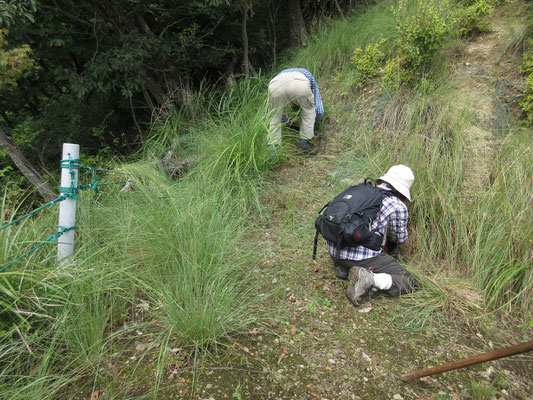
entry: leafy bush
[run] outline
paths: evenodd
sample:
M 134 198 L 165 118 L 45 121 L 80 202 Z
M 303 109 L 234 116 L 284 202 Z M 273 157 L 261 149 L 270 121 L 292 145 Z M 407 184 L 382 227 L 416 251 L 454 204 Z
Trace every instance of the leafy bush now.
M 459 1 L 457 13 L 459 27 L 458 31 L 461 35 L 465 35 L 471 32 L 478 31 L 484 31 L 489 30 L 484 18 L 493 14 L 495 9 L 494 0 L 466 0 L 464 1 Z
M 400 34 L 400 53 L 404 55 L 406 61 L 411 67 L 416 68 L 430 60 L 438 49 L 444 44 L 455 21 L 455 18 L 452 13 L 452 6 L 450 1 L 416 1 L 410 6 L 415 10 L 408 10 L 408 0 L 401 0 L 394 13 L 397 20 L 397 28 Z
M 364 51 L 361 47 L 355 49 L 352 59 L 352 63 L 356 68 L 360 75 L 356 83 L 356 87 L 362 87 L 378 75 L 383 61 L 385 57 L 385 53 L 381 50 L 381 46 L 385 43 L 387 39 L 383 38 L 373 45 L 367 45 Z
M 7 50 L 3 49 L 9 44 L 5 38 L 8 32 L 4 29 L 0 29 L 0 76 L 2 77 L 0 81 L 0 86 L 7 85 L 17 86 L 17 80 L 23 77 L 24 73 L 32 68 L 34 61 L 31 57 L 32 52 L 28 45 L 23 45 L 17 48 Z
M 454 37 L 463 36 L 473 31 L 487 29 L 483 24 L 484 18 L 494 12 L 494 0 L 462 0 L 458 1 L 448 0 L 443 1 L 401 0 L 396 7 L 391 8 L 396 21 L 396 34 L 387 47 L 393 50 L 388 58 L 381 49 L 384 39 L 374 45 L 368 45 L 364 51 L 361 47 L 356 48 L 352 57 L 352 62 L 360 76 L 354 83 L 359 87 L 364 85 L 379 74 L 382 74 L 382 83 L 385 88 L 395 88 L 412 83 L 419 72 L 423 71 L 441 48 Z
M 387 88 L 393 88 L 410 83 L 416 77 L 416 72 L 428 64 L 435 54 L 444 44 L 449 37 L 456 21 L 452 3 L 448 1 L 414 1 L 402 0 L 393 11 L 396 18 L 396 28 L 399 34 L 397 57 L 388 60 L 383 70 L 383 85 Z

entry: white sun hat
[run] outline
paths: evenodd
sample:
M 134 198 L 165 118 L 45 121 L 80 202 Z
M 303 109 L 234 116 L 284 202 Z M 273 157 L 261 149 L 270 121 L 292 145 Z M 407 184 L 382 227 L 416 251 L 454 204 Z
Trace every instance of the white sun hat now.
M 401 165 L 395 165 L 390 168 L 385 175 L 382 176 L 378 179 L 389 184 L 397 191 L 411 201 L 410 188 L 414 181 L 414 175 L 411 169 L 405 165 L 399 164 Z

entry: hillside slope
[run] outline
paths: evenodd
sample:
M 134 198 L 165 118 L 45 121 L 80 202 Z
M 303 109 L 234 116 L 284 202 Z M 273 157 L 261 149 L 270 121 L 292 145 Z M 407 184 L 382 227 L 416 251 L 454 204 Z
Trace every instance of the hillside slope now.
M 424 290 L 400 300 L 379 297 L 355 309 L 345 298 L 346 283 L 336 278 L 321 240 L 317 263 L 311 260 L 313 230 L 312 221 L 333 190 L 348 181 L 358 179 L 357 154 L 346 153 L 346 140 L 357 140 L 350 132 L 348 113 L 357 111 L 350 101 L 338 95 L 335 85 L 326 79 L 322 84 L 325 99 L 330 99 L 330 121 L 322 134 L 320 154 L 312 158 L 297 156 L 278 170 L 265 197 L 272 222 L 258 227 L 253 236 L 262 235 L 261 256 L 256 259 L 258 281 L 256 290 L 258 296 L 272 295 L 266 302 L 280 307 L 278 319 L 231 341 L 231 352 L 225 358 L 208 361 L 199 378 L 195 396 L 204 399 L 444 399 L 495 398 L 532 399 L 531 384 L 533 380 L 533 362 L 530 355 L 517 356 L 406 383 L 399 381 L 399 375 L 531 339 L 532 330 L 514 330 L 512 323 L 490 318 L 483 320 L 478 311 L 483 307 L 482 294 L 471 281 L 454 277 L 436 267 L 427 266 L 425 272 L 432 271 L 437 275 L 429 277 L 446 299 L 435 298 L 435 292 Z M 513 117 L 512 98 L 523 84 L 517 70 L 517 57 L 505 53 L 505 40 L 512 32 L 502 16 L 493 18 L 488 32 L 480 33 L 469 42 L 455 59 L 450 77 L 450 115 L 468 114 L 470 123 L 462 127 L 465 160 L 463 184 L 467 189 L 463 200 L 466 208 L 472 203 L 472 198 L 483 192 L 491 180 L 491 170 L 496 154 Z M 376 115 L 380 102 L 364 91 L 362 102 L 368 116 Z M 190 388 L 190 380 L 172 388 L 175 398 L 185 395 Z M 355 166 L 352 176 L 338 176 L 339 165 Z M 417 256 L 416 249 L 409 247 L 402 260 L 413 263 Z

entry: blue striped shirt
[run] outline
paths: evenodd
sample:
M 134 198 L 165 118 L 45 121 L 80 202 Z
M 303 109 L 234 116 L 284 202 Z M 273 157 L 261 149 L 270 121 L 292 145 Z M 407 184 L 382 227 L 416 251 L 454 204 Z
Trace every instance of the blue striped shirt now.
M 305 75 L 309 80 L 311 84 L 311 89 L 315 100 L 316 118 L 315 122 L 319 122 L 322 117 L 324 113 L 324 108 L 321 96 L 319 90 L 318 85 L 315 79 L 311 73 L 307 70 L 303 68 L 289 68 L 281 71 L 277 75 L 287 72 L 299 72 Z
M 378 231 L 384 235 L 388 224 L 387 240 L 400 244 L 405 243 L 408 238 L 407 226 L 408 216 L 408 211 L 406 205 L 394 195 L 389 196 L 385 195 L 381 206 L 371 227 L 373 231 Z M 362 260 L 378 256 L 383 250 L 374 251 L 363 246 L 355 247 L 343 247 L 340 251 L 340 259 L 349 260 Z M 328 252 L 332 257 L 336 256 L 335 244 L 327 240 L 326 244 Z M 387 189 L 385 185 L 380 184 L 379 187 Z

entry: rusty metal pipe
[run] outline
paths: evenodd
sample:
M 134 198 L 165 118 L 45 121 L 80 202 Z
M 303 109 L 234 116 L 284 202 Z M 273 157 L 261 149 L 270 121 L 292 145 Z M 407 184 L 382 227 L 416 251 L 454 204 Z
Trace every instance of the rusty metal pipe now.
M 533 341 L 529 341 L 488 352 L 456 361 L 451 362 L 434 367 L 405 374 L 399 377 L 402 381 L 406 381 L 448 371 L 473 365 L 496 359 L 526 352 L 533 350 Z

